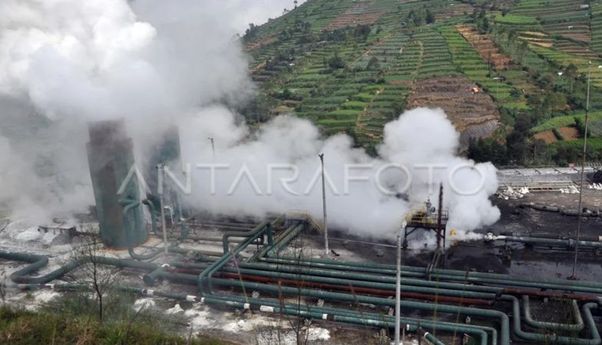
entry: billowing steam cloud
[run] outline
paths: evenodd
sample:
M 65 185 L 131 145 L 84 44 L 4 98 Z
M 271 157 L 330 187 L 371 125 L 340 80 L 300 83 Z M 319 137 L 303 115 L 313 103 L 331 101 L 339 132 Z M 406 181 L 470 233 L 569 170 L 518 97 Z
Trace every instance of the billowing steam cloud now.
M 491 164 L 477 164 L 456 156 L 459 136 L 441 109 L 421 108 L 409 111 L 385 127 L 385 140 L 379 149 L 381 158 L 372 158 L 363 150 L 354 148 L 351 139 L 343 134 L 324 139 L 320 137 L 318 131 L 309 121 L 287 116 L 278 117 L 262 127 L 253 138 L 249 138 L 247 128 L 242 124 L 236 124 L 236 117 L 225 108 L 207 108 L 187 121 L 183 132 L 185 161 L 200 165 L 192 166 L 192 203 L 214 212 L 230 214 L 238 213 L 260 215 L 271 212 L 307 212 L 319 219 L 322 215 L 321 186 L 319 152 L 325 155 L 327 199 L 330 224 L 360 234 L 374 236 L 389 235 L 398 228 L 409 210 L 422 207 L 429 197 L 436 206 L 440 182 L 444 188 L 444 205 L 452 213 L 448 227 L 457 229 L 461 237 L 468 231 L 495 222 L 499 216 L 499 210 L 492 206 L 488 198 L 497 188 L 495 169 Z M 214 138 L 216 144 L 215 155 L 207 140 L 208 136 Z
M 27 215 L 39 220 L 48 219 L 58 211 L 85 211 L 92 199 L 85 149 L 88 121 L 124 117 L 143 157 L 150 140 L 178 115 L 216 100 L 236 101 L 245 97 L 252 88 L 247 73 L 247 63 L 231 26 L 220 18 L 229 18 L 217 2 L 189 1 L 168 2 L 155 0 L 129 2 L 125 0 L 60 0 L 54 1 L 32 0 L 0 0 L 0 87 L 0 147 L 3 152 L 0 176 L 5 187 L 0 191 L 0 205 L 30 205 Z
M 192 206 L 217 213 L 261 215 L 271 212 L 304 211 L 320 219 L 322 208 L 319 152 L 325 154 L 329 218 L 332 225 L 360 234 L 382 236 L 398 228 L 406 213 L 429 198 L 436 204 L 439 183 L 443 183 L 445 205 L 451 212 L 450 226 L 467 231 L 496 221 L 500 212 L 487 200 L 497 187 L 495 170 L 491 164 L 475 164 L 457 156 L 458 135 L 441 110 L 413 109 L 387 125 L 378 158 L 370 157 L 364 150 L 355 148 L 351 139 L 343 134 L 324 139 L 310 122 L 290 116 L 277 117 L 253 133 L 238 116 L 222 106 L 207 106 L 224 101 L 231 103 L 245 99 L 253 89 L 246 69 L 247 63 L 230 24 L 220 19 L 229 17 L 217 1 L 158 1 L 93 0 L 81 1 L 4 0 L 0 5 L 4 17 L 0 25 L 0 119 L 3 123 L 0 134 L 0 176 L 4 184 L 16 187 L 0 189 L 0 201 L 29 216 L 48 217 L 57 213 L 82 210 L 92 202 L 85 149 L 87 121 L 111 118 L 125 118 L 136 143 L 138 161 L 143 161 L 148 153 L 144 150 L 168 123 L 178 122 L 182 131 L 183 162 L 191 164 L 193 173 L 192 193 L 187 199 Z M 209 136 L 215 139 L 215 154 L 208 140 Z M 210 164 L 216 173 L 212 179 Z

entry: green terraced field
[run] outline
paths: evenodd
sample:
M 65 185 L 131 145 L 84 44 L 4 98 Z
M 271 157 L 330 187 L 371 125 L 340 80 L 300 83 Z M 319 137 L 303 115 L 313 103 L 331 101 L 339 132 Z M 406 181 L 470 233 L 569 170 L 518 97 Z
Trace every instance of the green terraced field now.
M 558 116 L 551 119 L 533 128 L 532 131 L 535 133 L 553 129 L 556 128 L 571 126 L 575 125 L 575 118 L 583 120 L 585 116 L 584 112 L 580 112 L 569 115 Z M 602 111 L 589 113 L 591 123 L 598 123 L 598 121 L 602 121 Z
M 359 146 L 372 146 L 382 139 L 383 126 L 405 109 L 408 98 L 422 80 L 435 80 L 439 78 L 467 78 L 478 85 L 493 101 L 509 127 L 501 127 L 502 132 L 510 132 L 517 117 L 528 116 L 537 118 L 532 133 L 573 124 L 573 115 L 582 112 L 585 105 L 585 82 L 587 73 L 591 73 L 593 115 L 602 110 L 602 51 L 602 0 L 497 0 L 459 1 L 441 0 L 419 1 L 379 0 L 309 0 L 297 8 L 261 26 L 243 39 L 250 61 L 250 69 L 270 114 L 288 110 L 319 125 L 325 134 L 344 132 L 351 134 Z M 490 51 L 467 39 L 458 30 L 457 24 L 468 25 L 488 37 L 494 44 L 494 52 L 511 58 L 510 65 L 497 68 L 486 58 Z M 565 102 L 543 117 L 538 100 L 554 91 Z M 574 75 L 568 72 L 571 65 L 577 66 Z M 444 92 L 438 98 L 445 98 Z
M 529 26 L 534 25 L 538 25 L 539 21 L 535 17 L 520 15 L 512 15 L 497 15 L 495 18 L 495 22 L 502 24 L 511 25 L 524 25 Z

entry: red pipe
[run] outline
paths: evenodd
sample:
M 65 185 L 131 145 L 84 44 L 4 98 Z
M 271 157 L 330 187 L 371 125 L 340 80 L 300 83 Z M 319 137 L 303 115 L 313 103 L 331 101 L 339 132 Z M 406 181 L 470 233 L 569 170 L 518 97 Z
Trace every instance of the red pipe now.
M 386 290 L 362 287 L 327 284 L 295 280 L 278 279 L 267 277 L 252 275 L 241 275 L 233 273 L 222 273 L 217 274 L 221 277 L 231 279 L 247 281 L 263 283 L 275 283 L 279 285 L 293 286 L 300 288 L 308 287 L 309 288 L 344 291 L 353 294 L 359 293 L 364 294 L 388 297 L 394 296 L 396 292 Z M 427 294 L 408 292 L 402 292 L 400 296 L 413 299 L 468 305 L 492 305 L 494 302 L 481 299 L 465 298 L 460 297 L 444 296 Z
M 584 294 L 566 293 L 531 289 L 509 288 L 504 288 L 501 294 L 507 294 L 519 296 L 525 295 L 533 297 L 564 299 L 573 299 L 580 302 L 598 301 L 597 296 L 593 295 Z M 353 291 L 358 292 L 363 292 L 367 294 L 383 296 L 394 296 L 394 293 L 386 290 L 359 287 L 355 288 L 352 287 Z M 487 302 L 487 306 L 492 304 L 484 300 L 443 296 L 437 296 L 439 301 L 443 302 L 450 298 L 459 300 L 451 303 L 467 304 L 479 304 L 481 300 Z M 429 295 L 417 293 L 402 292 L 403 295 L 409 298 L 425 300 L 434 300 L 435 295 Z M 198 275 L 201 271 L 194 268 L 169 268 L 168 271 L 172 272 Z M 248 280 L 258 282 L 275 282 L 261 276 L 253 276 L 243 275 L 243 277 L 253 277 Z M 313 283 L 327 289 L 340 289 L 345 286 L 321 284 Z M 222 273 L 223 277 L 239 279 L 237 274 L 229 273 Z M 309 282 L 302 281 L 305 286 L 310 286 Z M 265 280 L 259 280 L 259 277 L 261 277 Z M 465 302 L 459 302 L 460 298 Z M 281 280 L 282 283 L 287 280 Z

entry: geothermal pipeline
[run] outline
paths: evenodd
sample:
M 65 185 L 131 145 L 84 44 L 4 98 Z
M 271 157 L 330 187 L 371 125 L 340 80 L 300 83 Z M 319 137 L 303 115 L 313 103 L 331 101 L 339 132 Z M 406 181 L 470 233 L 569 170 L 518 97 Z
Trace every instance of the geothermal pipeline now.
M 98 264 L 145 271 L 143 282 L 149 287 L 131 286 L 118 286 L 120 290 L 146 295 L 199 302 L 210 305 L 343 323 L 368 327 L 393 328 L 395 320 L 387 311 L 395 305 L 395 265 L 349 262 L 327 259 L 312 259 L 285 255 L 286 249 L 293 240 L 313 227 L 308 219 L 286 219 L 282 217 L 259 224 L 249 231 L 226 231 L 223 236 L 223 253 L 219 256 L 195 255 L 196 261 L 192 260 L 191 252 L 170 243 L 170 250 L 181 258 L 163 266 L 149 261 L 100 257 L 78 258 L 45 275 L 31 276 L 48 264 L 48 256 L 0 251 L 0 258 L 29 264 L 11 274 L 10 279 L 24 288 L 53 288 L 59 290 L 69 290 L 87 288 L 82 284 L 52 283 L 76 268 L 93 260 Z M 602 294 L 602 283 L 584 281 L 538 280 L 501 274 L 406 266 L 402 266 L 401 277 L 402 314 L 401 322 L 407 331 L 417 333 L 433 344 L 445 344 L 444 337 L 448 335 L 467 334 L 483 345 L 492 344 L 509 345 L 512 339 L 519 343 L 548 344 L 602 344 L 594 316 L 598 312 Z M 570 307 L 572 319 L 565 322 L 537 320 L 532 311 L 533 300 L 564 300 Z M 191 295 L 157 291 L 151 288 L 159 280 L 198 286 L 197 294 Z M 301 304 L 285 302 L 284 296 L 302 296 L 306 302 Z M 255 254 L 244 259 L 241 255 L 253 244 L 258 246 Z M 261 297 L 253 298 L 247 295 L 251 291 L 260 292 Z M 472 323 L 460 322 L 470 316 Z M 320 300 L 325 303 L 313 304 L 311 300 Z M 367 305 L 376 306 L 368 310 Z

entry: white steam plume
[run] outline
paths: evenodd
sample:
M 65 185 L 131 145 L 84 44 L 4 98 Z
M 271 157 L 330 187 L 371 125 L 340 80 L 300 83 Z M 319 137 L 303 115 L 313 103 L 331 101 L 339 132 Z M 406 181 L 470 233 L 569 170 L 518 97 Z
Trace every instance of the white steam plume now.
M 229 24 L 222 21 L 228 15 L 218 6 L 220 2 L 190 1 L 167 2 L 155 0 L 135 1 L 132 8 L 127 0 L 2 0 L 0 4 L 0 114 L 0 135 L 8 139 L 13 160 L 3 156 L 2 172 L 23 177 L 15 187 L 0 189 L 0 204 L 21 205 L 30 204 L 30 209 L 44 210 L 83 211 L 93 202 L 85 151 L 88 121 L 117 118 L 125 118 L 136 143 L 140 158 L 144 158 L 144 151 L 173 118 L 204 104 L 223 99 L 236 100 L 245 98 L 252 89 L 246 70 L 247 62 Z M 52 212 L 38 212 L 34 218 L 48 218 Z M 81 186 L 85 186 L 86 192 L 81 193 Z M 24 164 L 13 163 L 16 158 Z
M 400 226 L 405 214 L 410 210 L 423 205 L 428 197 L 436 206 L 440 182 L 444 188 L 444 207 L 450 210 L 449 228 L 458 229 L 457 238 L 464 238 L 469 230 L 494 223 L 499 217 L 499 210 L 492 205 L 488 198 L 497 188 L 495 169 L 491 164 L 477 164 L 457 156 L 459 136 L 441 109 L 418 108 L 405 113 L 397 120 L 386 125 L 384 143 L 379 147 L 380 158 L 372 158 L 361 149 L 354 148 L 351 139 L 345 135 L 338 135 L 323 139 L 309 121 L 287 116 L 278 117 L 265 125 L 252 137 L 248 137 L 248 130 L 244 124 L 238 124 L 235 116 L 225 108 L 214 107 L 206 109 L 186 120 L 182 135 L 184 144 L 183 154 L 185 162 L 215 164 L 214 177 L 208 167 L 193 167 L 192 205 L 218 213 L 233 214 L 263 215 L 272 212 L 304 211 L 321 220 L 322 206 L 318 153 L 325 153 L 327 183 L 327 202 L 331 225 L 362 235 L 375 236 L 390 236 Z M 385 173 L 395 169 L 383 170 L 382 178 L 391 189 L 407 193 L 407 200 L 381 191 L 375 184 L 379 169 L 392 163 L 407 167 L 412 179 L 408 188 L 404 189 L 407 180 L 404 173 Z M 347 190 L 345 186 L 346 168 L 348 177 L 366 177 L 366 180 L 349 180 Z M 207 137 L 215 138 L 215 159 Z M 278 168 L 287 165 L 293 165 L 297 171 L 292 168 Z M 432 179 L 430 179 L 428 166 L 432 168 Z M 284 185 L 282 179 L 290 182 Z
M 487 199 L 497 187 L 494 168 L 489 164 L 474 164 L 457 156 L 458 135 L 440 110 L 419 109 L 407 112 L 385 128 L 385 139 L 379 150 L 380 158 L 374 158 L 354 147 L 351 139 L 343 134 L 324 139 L 310 122 L 289 116 L 276 118 L 254 133 L 234 114 L 222 107 L 206 105 L 226 100 L 231 103 L 245 99 L 253 89 L 248 77 L 247 62 L 238 41 L 234 39 L 232 23 L 221 18 L 229 18 L 228 6 L 216 1 L 102 0 L 5 0 L 0 3 L 0 11 L 4 16 L 0 24 L 0 97 L 2 129 L 0 175 L 4 181 L 26 182 L 27 186 L 0 189 L 0 201 L 27 213 L 37 209 L 38 217 L 84 209 L 92 200 L 85 150 L 86 121 L 124 117 L 138 149 L 138 161 L 145 159 L 145 150 L 160 131 L 173 121 L 181 123 L 184 162 L 194 163 L 229 163 L 230 170 L 219 171 L 214 196 L 208 189 L 208 171 L 195 169 L 195 181 L 191 203 L 196 207 L 218 213 L 262 215 L 269 212 L 304 211 L 321 218 L 321 199 L 318 153 L 325 153 L 327 173 L 340 195 L 327 191 L 331 224 L 359 234 L 383 236 L 398 228 L 404 214 L 430 196 L 435 205 L 439 180 L 445 185 L 445 204 L 451 211 L 450 225 L 462 230 L 469 230 L 494 222 L 500 214 Z M 384 194 L 375 187 L 373 177 L 380 168 L 392 162 L 413 169 L 411 188 L 407 191 L 400 190 L 404 180 L 398 173 L 388 171 L 384 176 L 389 187 L 408 194 L 406 199 Z M 474 195 L 464 196 L 454 192 L 446 177 L 452 167 L 464 163 L 473 168 L 458 171 L 456 182 L 460 189 L 470 189 L 484 175 L 484 188 Z M 230 196 L 228 190 L 244 164 L 263 194 L 272 186 L 271 195 L 258 195 L 245 178 Z M 272 164 L 292 164 L 298 168 L 298 177 L 289 187 L 302 195 L 294 195 L 277 181 L 291 176 L 291 170 L 266 170 Z M 371 176 L 371 181 L 351 181 L 345 192 L 345 168 L 347 164 L 370 165 L 363 170 L 352 170 L 349 175 Z M 427 185 L 426 172 L 417 168 L 416 164 L 443 164 L 447 170 L 435 170 L 432 184 Z M 215 138 L 216 158 L 212 153 L 207 137 Z

